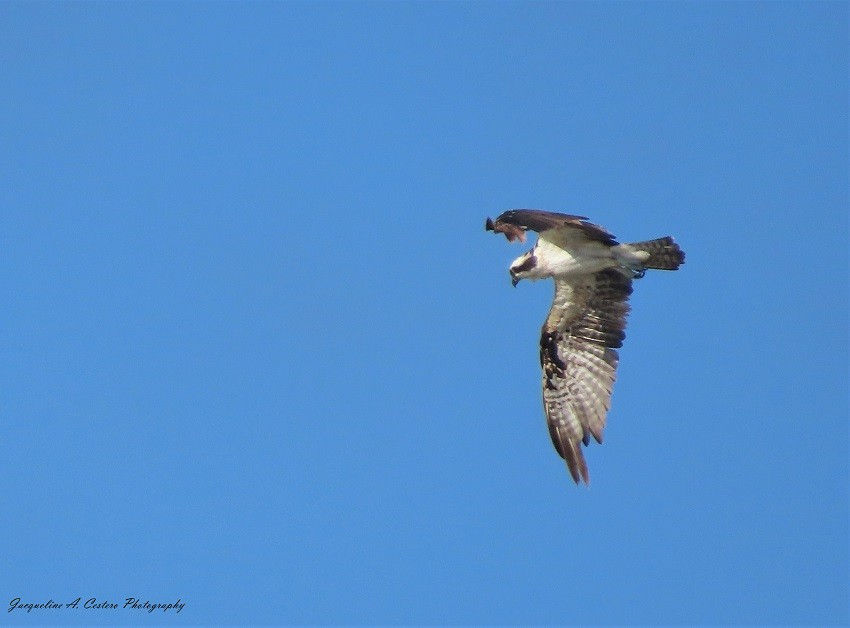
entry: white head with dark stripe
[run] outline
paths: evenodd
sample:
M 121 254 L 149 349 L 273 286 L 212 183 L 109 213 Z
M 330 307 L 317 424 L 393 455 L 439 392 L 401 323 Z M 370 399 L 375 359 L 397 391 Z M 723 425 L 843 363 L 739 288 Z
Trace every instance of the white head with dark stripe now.
M 536 249 L 532 249 L 515 260 L 511 265 L 509 270 L 514 288 L 521 279 L 528 279 L 535 280 L 547 276 L 540 272 L 538 264 L 538 258 L 534 253 Z

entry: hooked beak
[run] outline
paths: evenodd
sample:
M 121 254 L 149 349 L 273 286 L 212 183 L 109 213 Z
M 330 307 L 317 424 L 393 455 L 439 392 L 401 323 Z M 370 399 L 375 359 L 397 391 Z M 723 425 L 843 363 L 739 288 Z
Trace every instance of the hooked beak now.
M 516 275 L 513 270 L 514 269 L 510 269 L 511 278 L 511 282 L 514 288 L 515 287 L 516 287 L 520 280 L 520 278 L 516 276 Z

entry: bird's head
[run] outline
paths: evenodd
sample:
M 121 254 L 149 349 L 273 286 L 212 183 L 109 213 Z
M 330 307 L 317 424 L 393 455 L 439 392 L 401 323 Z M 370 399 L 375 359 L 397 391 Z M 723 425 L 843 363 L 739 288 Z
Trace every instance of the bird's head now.
M 515 260 L 511 265 L 509 270 L 514 288 L 520 280 L 527 278 L 532 280 L 540 278 L 536 272 L 538 259 L 531 250 L 524 254 Z

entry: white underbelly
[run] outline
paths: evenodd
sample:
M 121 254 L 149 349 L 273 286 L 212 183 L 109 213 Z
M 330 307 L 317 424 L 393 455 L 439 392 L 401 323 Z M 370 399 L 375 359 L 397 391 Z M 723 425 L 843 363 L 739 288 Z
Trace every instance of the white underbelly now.
M 598 242 L 584 242 L 573 247 L 568 251 L 545 240 L 540 239 L 537 245 L 535 254 L 538 258 L 539 262 L 543 264 L 552 275 L 569 275 L 595 273 L 610 267 L 618 265 L 611 252 L 611 247 Z

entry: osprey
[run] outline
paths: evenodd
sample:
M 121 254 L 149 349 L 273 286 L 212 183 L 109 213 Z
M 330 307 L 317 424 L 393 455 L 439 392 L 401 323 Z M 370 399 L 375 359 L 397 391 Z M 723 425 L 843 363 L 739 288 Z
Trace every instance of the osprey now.
M 589 484 L 589 473 L 580 445 L 589 445 L 590 435 L 601 444 L 618 360 L 617 349 L 622 346 L 633 279 L 642 278 L 647 269 L 676 270 L 684 262 L 685 254 L 671 237 L 621 245 L 605 228 L 589 223 L 585 217 L 528 209 L 516 209 L 504 212 L 494 221 L 488 218 L 485 224 L 486 230 L 504 234 L 510 242 L 518 239 L 524 243 L 528 229 L 538 233 L 538 240 L 532 249 L 515 260 L 509 268 L 513 286 L 523 279 L 554 279 L 555 287 L 554 301 L 542 329 L 540 344 L 544 410 L 554 447 L 564 460 L 574 481 Z

